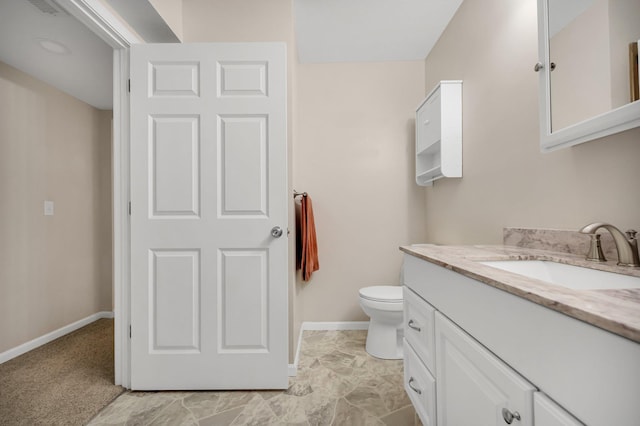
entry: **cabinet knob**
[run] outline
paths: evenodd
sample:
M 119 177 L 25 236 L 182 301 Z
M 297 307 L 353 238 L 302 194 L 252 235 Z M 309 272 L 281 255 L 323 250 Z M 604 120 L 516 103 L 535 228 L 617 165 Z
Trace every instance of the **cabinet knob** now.
M 502 408 L 502 415 L 504 420 L 507 424 L 511 424 L 512 423 L 514 419 L 519 421 L 522 419 L 521 418 L 520 414 L 516 411 L 512 412 L 506 408 Z
M 535 72 L 538 72 L 544 68 L 544 64 L 540 62 L 539 62 L 535 64 L 534 69 Z M 553 62 L 551 62 L 550 65 L 550 70 L 553 71 L 555 70 L 556 66 L 557 65 Z
M 410 321 L 409 319 L 408 325 L 407 323 L 408 327 L 409 327 L 419 332 L 421 331 L 421 328 L 416 325 L 413 319 L 411 319 Z
M 411 377 L 408 383 L 408 386 L 415 392 L 419 395 L 421 395 L 422 391 L 419 389 L 415 387 L 414 388 L 413 382 L 415 381 L 413 377 Z

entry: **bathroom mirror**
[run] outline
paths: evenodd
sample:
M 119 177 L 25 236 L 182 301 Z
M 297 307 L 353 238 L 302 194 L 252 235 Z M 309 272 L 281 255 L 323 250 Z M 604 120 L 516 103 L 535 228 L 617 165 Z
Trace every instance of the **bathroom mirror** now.
M 640 0 L 538 0 L 539 60 L 534 69 L 539 72 L 540 90 L 540 111 L 541 151 L 546 152 L 571 146 L 640 126 L 640 101 L 638 97 L 638 45 L 640 38 Z

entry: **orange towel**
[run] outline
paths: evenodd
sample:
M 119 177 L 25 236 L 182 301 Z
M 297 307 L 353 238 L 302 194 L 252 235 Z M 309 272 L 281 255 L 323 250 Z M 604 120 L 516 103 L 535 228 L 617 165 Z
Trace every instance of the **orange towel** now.
M 302 270 L 302 277 L 304 281 L 309 281 L 313 272 L 318 270 L 319 266 L 315 225 L 311 199 L 308 195 L 304 195 L 301 200 L 300 220 L 299 245 L 300 246 L 298 268 Z

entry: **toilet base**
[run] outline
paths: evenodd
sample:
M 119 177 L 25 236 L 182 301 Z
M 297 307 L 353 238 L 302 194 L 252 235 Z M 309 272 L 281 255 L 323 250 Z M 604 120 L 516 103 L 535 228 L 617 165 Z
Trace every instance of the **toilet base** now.
M 372 356 L 382 359 L 403 359 L 403 334 L 402 322 L 399 326 L 391 324 L 378 322 L 371 319 L 369 325 L 368 333 L 366 341 L 366 352 Z

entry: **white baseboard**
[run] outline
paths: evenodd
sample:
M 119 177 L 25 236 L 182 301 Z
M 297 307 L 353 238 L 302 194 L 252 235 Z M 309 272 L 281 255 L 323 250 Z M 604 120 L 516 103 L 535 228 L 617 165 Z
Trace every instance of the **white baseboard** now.
M 307 330 L 312 330 L 316 331 L 325 330 L 327 331 L 332 330 L 367 330 L 369 325 L 369 321 L 348 321 L 344 322 L 303 322 L 300 328 L 296 353 L 293 364 L 288 364 L 288 373 L 289 377 L 295 377 L 297 374 L 303 332 Z
M 0 353 L 0 364 L 1 364 L 36 348 L 74 331 L 102 318 L 114 318 L 114 313 L 110 311 L 102 311 L 94 314 L 63 327 L 8 350 Z
M 346 321 L 342 322 L 303 322 L 301 330 L 367 330 L 369 325 L 369 321 Z

